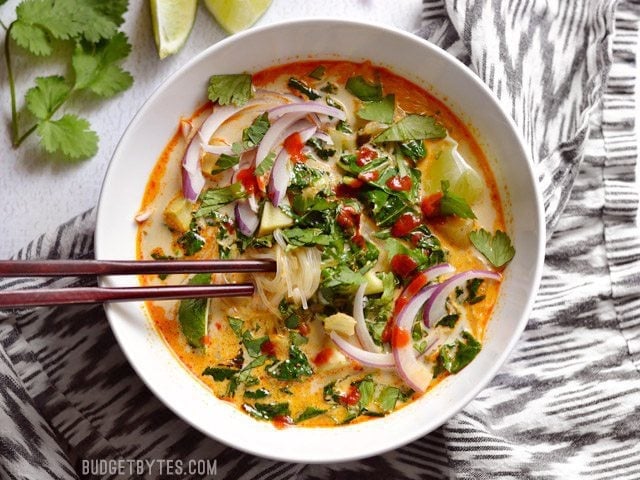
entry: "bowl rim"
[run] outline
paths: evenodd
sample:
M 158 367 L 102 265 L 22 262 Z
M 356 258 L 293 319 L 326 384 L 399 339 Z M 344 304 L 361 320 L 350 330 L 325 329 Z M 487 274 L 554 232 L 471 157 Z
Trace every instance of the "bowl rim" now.
M 522 314 L 506 345 L 492 363 L 486 374 L 454 402 L 454 406 L 447 414 L 442 416 L 433 428 L 419 429 L 404 433 L 386 446 L 353 453 L 345 452 L 337 457 L 319 459 L 315 457 L 295 456 L 286 453 L 286 449 L 265 451 L 259 448 L 252 448 L 237 441 L 221 437 L 188 418 L 179 408 L 168 401 L 159 388 L 142 373 L 133 353 L 125 348 L 114 318 L 113 305 L 105 304 L 104 308 L 112 331 L 125 357 L 145 386 L 168 408 L 181 419 L 205 435 L 231 447 L 265 458 L 290 462 L 321 463 L 338 463 L 366 458 L 393 450 L 408 444 L 440 427 L 463 409 L 470 402 L 493 380 L 520 338 L 527 324 L 540 285 L 544 260 L 546 229 L 541 191 L 528 149 L 513 119 L 505 112 L 495 95 L 470 68 L 445 50 L 415 34 L 390 26 L 377 23 L 333 18 L 328 17 L 286 20 L 258 27 L 233 35 L 213 44 L 179 67 L 162 81 L 145 101 L 128 124 L 111 157 L 101 188 L 97 207 L 96 226 L 94 236 L 95 258 L 102 258 L 102 216 L 105 192 L 115 166 L 132 134 L 133 129 L 162 94 L 182 73 L 228 44 L 239 42 L 248 37 L 275 30 L 284 29 L 299 25 L 337 25 L 373 29 L 401 37 L 406 41 L 417 43 L 434 55 L 456 65 L 460 73 L 486 94 L 495 108 L 500 113 L 511 135 L 518 141 L 515 146 L 526 162 L 526 173 L 531 180 L 535 194 L 536 221 L 540 227 L 535 247 L 538 254 L 532 269 L 533 287 L 522 310 Z M 99 286 L 108 286 L 105 277 L 98 277 Z

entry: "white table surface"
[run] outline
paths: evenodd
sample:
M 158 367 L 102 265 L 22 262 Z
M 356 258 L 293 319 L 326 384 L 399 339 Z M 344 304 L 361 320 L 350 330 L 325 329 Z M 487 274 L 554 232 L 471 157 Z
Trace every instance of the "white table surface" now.
M 10 97 L 3 59 L 0 69 L 0 258 L 7 258 L 40 234 L 53 228 L 72 217 L 96 205 L 102 183 L 110 158 L 121 135 L 137 110 L 162 81 L 196 54 L 226 36 L 200 2 L 196 22 L 187 43 L 179 53 L 160 62 L 157 56 L 151 27 L 148 0 L 131 0 L 123 29 L 129 37 L 134 50 L 123 66 L 133 74 L 134 84 L 131 89 L 110 100 L 73 106 L 69 110 L 81 113 L 88 118 L 100 137 L 99 152 L 94 158 L 74 164 L 53 163 L 42 154 L 35 134 L 16 150 L 12 148 L 10 140 Z M 420 26 L 422 0 L 273 0 L 271 7 L 256 25 L 263 25 L 294 18 L 327 17 L 368 21 L 414 31 Z M 23 54 L 18 46 L 12 45 L 19 105 L 23 105 L 24 93 L 33 83 L 33 74 L 45 75 L 65 72 L 61 63 L 35 59 L 31 55 Z M 15 17 L 15 7 L 20 1 L 12 0 L 0 7 L 0 18 L 7 26 Z

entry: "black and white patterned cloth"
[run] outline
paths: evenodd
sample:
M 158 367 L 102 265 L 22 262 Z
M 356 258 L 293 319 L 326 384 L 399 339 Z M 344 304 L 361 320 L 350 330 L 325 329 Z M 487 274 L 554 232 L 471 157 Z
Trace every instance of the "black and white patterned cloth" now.
M 83 479 L 82 459 L 216 459 L 217 478 L 241 479 L 406 478 L 557 478 L 640 479 L 640 236 L 635 224 L 639 190 L 634 174 L 637 156 L 634 132 L 637 33 L 640 14 L 640 0 L 425 0 L 421 35 L 464 60 L 498 96 L 523 133 L 538 169 L 550 231 L 541 290 L 524 336 L 493 382 L 467 407 L 438 430 L 403 448 L 366 460 L 333 465 L 289 464 L 261 459 L 227 447 L 204 436 L 176 417 L 153 396 L 131 369 L 115 341 L 100 306 L 77 306 L 0 312 L 0 477 L 10 479 Z M 90 211 L 28 245 L 15 258 L 92 258 L 94 213 Z M 0 279 L 0 289 L 91 284 L 94 280 L 66 279 L 48 280 Z

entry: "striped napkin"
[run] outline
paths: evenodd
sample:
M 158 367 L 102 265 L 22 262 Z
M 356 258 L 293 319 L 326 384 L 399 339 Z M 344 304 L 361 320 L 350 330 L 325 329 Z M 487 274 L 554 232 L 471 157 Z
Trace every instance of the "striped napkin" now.
M 458 56 L 486 82 L 519 126 L 530 148 L 542 187 L 550 235 L 541 290 L 525 334 L 493 382 L 465 409 L 438 430 L 403 448 L 366 460 L 334 465 L 289 464 L 265 460 L 225 447 L 189 427 L 155 399 L 132 370 L 114 340 L 100 306 L 77 306 L 0 312 L 0 478 L 65 479 L 93 477 L 83 459 L 216 459 L 217 478 L 241 479 L 402 478 L 640 478 L 640 235 L 635 226 L 639 192 L 634 173 L 637 153 L 634 131 L 637 40 L 640 0 L 494 0 L 425 0 L 420 35 Z M 94 214 L 91 210 L 43 236 L 19 252 L 15 258 L 92 258 Z M 93 281 L 76 279 L 36 280 L 0 280 L 0 288 L 55 287 L 89 285 Z M 128 478 L 113 471 L 105 476 Z

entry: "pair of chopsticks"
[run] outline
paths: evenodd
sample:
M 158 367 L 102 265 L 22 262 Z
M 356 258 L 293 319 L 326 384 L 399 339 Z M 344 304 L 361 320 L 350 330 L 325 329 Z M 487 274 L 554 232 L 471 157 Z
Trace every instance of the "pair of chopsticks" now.
M 46 277 L 79 276 L 205 273 L 276 272 L 276 263 L 272 260 L 239 260 L 219 260 L 187 261 L 169 260 L 133 261 L 75 260 L 15 261 L 11 260 L 0 260 L 0 277 Z M 109 288 L 101 287 L 77 287 L 57 289 L 37 289 L 10 291 L 0 291 L 0 308 L 8 308 L 53 305 L 99 303 L 115 301 L 157 300 L 211 297 L 252 296 L 256 287 L 250 283 L 219 285 L 195 285 Z

